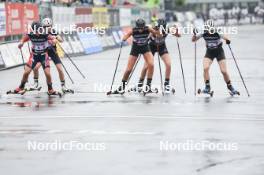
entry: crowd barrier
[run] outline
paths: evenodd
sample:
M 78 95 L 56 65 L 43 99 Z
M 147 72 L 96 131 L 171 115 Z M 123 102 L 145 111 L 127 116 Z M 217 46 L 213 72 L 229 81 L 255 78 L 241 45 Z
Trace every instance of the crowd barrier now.
M 20 51 L 17 46 L 18 46 L 19 42 L 12 42 L 8 43 L 0 44 L 0 65 L 1 69 L 5 69 L 15 67 L 23 64 L 23 59 L 22 59 Z M 22 49 L 23 54 L 24 58 L 24 62 L 27 62 L 29 58 L 30 53 L 29 52 L 29 47 L 26 43 L 25 45 Z

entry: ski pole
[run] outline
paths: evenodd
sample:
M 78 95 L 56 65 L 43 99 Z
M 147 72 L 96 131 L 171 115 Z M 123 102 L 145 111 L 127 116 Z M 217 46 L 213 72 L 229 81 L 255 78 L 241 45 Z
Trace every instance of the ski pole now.
M 136 62 L 131 72 L 127 81 L 127 85 L 128 84 L 133 74 L 140 59 L 141 55 L 138 56 L 140 57 L 138 57 Z
M 74 84 L 74 82 L 72 78 L 66 68 L 62 61 L 61 62 L 62 66 L 70 80 L 71 80 L 72 84 Z M 57 57 L 60 58 L 57 53 L 55 49 L 51 46 L 52 47 L 50 47 Z
M 161 66 L 159 52 L 159 45 L 157 45 L 158 57 L 159 66 L 160 76 L 161 86 L 162 94 L 164 97 L 164 91 L 163 84 L 163 80 Z
M 197 43 L 195 40 L 194 47 L 195 52 L 194 57 L 194 94 L 196 97 L 197 82 Z M 194 28 L 193 33 L 196 37 L 196 35 L 197 29 Z
M 21 48 L 20 51 L 21 56 L 24 69 L 25 71 L 25 62 L 22 50 Z
M 239 67 L 237 61 L 231 48 L 230 44 L 228 44 L 228 46 L 232 55 L 234 61 L 238 71 L 241 79 L 246 90 L 248 97 L 250 97 L 250 95 L 246 85 L 243 77 Z
M 29 53 L 30 55 L 31 51 L 30 46 L 28 41 L 27 44 Z
M 177 43 L 179 55 L 180 62 L 182 74 L 184 89 L 186 95 L 186 88 L 185 77 L 183 68 L 182 59 L 180 48 L 179 42 L 177 37 Z
M 195 76 L 194 74 L 195 78 L 194 82 L 195 80 L 194 85 L 194 93 L 196 97 L 197 82 L 197 67 L 196 69 L 197 65 L 197 45 L 195 40 L 195 63 L 194 72 Z
M 84 79 L 86 78 L 83 73 L 82 73 L 78 67 L 73 61 L 69 55 L 68 55 L 60 44 L 58 44 L 59 46 L 65 54 L 66 56 L 71 62 L 81 75 Z
M 74 82 L 70 75 L 65 66 L 62 62 L 61 60 L 61 63 L 66 73 L 70 80 L 71 80 L 72 84 L 74 84 Z
M 110 90 L 111 91 L 107 92 L 107 95 L 110 95 L 112 92 L 112 90 L 115 78 L 118 67 L 119 62 L 121 54 L 123 43 L 123 42 L 122 40 L 120 47 L 119 54 L 117 59 L 114 73 L 111 85 Z

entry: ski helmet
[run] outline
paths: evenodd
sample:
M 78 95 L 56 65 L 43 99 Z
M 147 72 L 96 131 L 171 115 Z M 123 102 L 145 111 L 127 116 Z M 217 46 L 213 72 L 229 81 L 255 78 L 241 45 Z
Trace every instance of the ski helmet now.
M 34 21 L 31 25 L 31 27 L 32 29 L 37 31 L 37 29 L 38 31 L 40 27 L 42 27 L 41 23 L 37 21 Z
M 167 24 L 167 22 L 163 19 L 158 19 L 157 23 L 157 27 L 161 28 L 159 27 L 162 26 L 165 28 Z
M 136 20 L 136 27 L 141 28 L 145 27 L 146 23 L 145 23 L 144 19 L 140 18 Z
M 52 26 L 52 20 L 49 18 L 44 18 L 42 21 L 42 25 L 45 27 L 49 27 Z
M 215 27 L 214 22 L 212 19 L 207 20 L 204 24 L 204 30 L 206 31 L 210 31 L 214 30 Z

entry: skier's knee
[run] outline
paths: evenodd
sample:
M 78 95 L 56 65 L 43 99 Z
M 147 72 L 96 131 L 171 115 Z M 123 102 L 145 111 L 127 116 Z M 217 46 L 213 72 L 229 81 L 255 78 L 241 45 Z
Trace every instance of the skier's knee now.
M 204 68 L 204 72 L 208 73 L 210 68 L 208 67 L 210 66 L 205 66 Z
M 148 69 L 153 69 L 154 67 L 154 63 L 153 62 L 149 62 L 148 65 Z
M 225 76 L 229 75 L 228 74 L 226 70 L 221 70 L 221 73 Z

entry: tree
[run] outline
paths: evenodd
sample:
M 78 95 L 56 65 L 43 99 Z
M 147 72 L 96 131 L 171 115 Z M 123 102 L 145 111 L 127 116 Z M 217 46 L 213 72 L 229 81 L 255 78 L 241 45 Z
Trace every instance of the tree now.
M 177 6 L 183 6 L 185 4 L 186 0 L 175 0 L 176 7 Z

